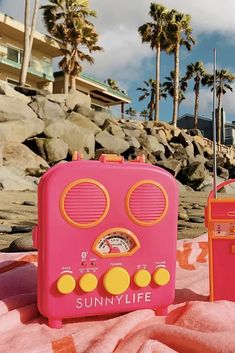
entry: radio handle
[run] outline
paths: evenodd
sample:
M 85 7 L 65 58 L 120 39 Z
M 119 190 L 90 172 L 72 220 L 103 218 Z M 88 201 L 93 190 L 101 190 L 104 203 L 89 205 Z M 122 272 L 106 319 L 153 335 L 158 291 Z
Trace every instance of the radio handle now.
M 103 163 L 110 162 L 123 163 L 124 161 L 124 157 L 120 155 L 112 154 L 101 154 L 101 157 L 100 155 L 99 161 Z
M 234 182 L 235 182 L 235 179 L 230 179 L 228 180 L 227 180 L 216 186 L 216 191 L 220 191 L 219 190 L 226 185 L 230 184 Z M 209 195 L 208 198 L 208 200 L 212 198 L 214 198 L 215 194 L 215 191 L 213 190 L 212 190 Z

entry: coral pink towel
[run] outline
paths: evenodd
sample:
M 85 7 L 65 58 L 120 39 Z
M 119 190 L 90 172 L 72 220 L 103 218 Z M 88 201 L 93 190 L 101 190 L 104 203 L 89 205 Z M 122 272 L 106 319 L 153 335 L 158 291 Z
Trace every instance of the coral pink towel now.
M 170 308 L 168 316 L 164 317 L 157 317 L 152 310 L 140 310 L 119 316 L 90 318 L 69 321 L 65 321 L 62 329 L 51 329 L 47 326 L 46 321 L 38 312 L 36 304 L 36 293 L 37 253 L 9 254 L 0 253 L 0 353 L 112 353 L 171 353 L 175 352 L 186 353 L 235 353 L 235 303 L 223 301 L 212 303 L 208 302 L 208 257 L 207 238 L 205 234 L 193 241 L 178 241 L 177 252 L 177 264 L 176 297 L 175 302 Z

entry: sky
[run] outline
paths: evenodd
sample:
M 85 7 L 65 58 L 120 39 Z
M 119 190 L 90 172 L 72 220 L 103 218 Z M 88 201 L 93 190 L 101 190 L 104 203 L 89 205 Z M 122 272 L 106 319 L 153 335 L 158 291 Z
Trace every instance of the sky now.
M 118 82 L 120 88 L 125 89 L 132 100 L 131 106 L 139 112 L 145 109 L 147 105 L 147 100 L 140 102 L 138 99 L 141 93 L 135 89 L 145 86 L 143 81 L 155 76 L 155 52 L 151 50 L 148 44 L 142 44 L 138 31 L 138 27 L 150 20 L 149 11 L 151 0 L 90 0 L 90 7 L 97 11 L 97 18 L 92 20 L 99 34 L 99 44 L 104 48 L 104 52 L 98 52 L 93 54 L 95 61 L 94 65 L 84 65 L 84 72 L 93 76 L 102 81 L 110 77 Z M 186 66 L 197 61 L 202 61 L 209 73 L 213 73 L 213 48 L 216 48 L 217 56 L 217 69 L 226 69 L 235 74 L 235 0 L 196 0 L 192 1 L 186 0 L 160 0 L 156 2 L 171 9 L 190 14 L 192 19 L 193 36 L 196 40 L 196 44 L 190 52 L 181 47 L 180 54 L 180 69 L 181 75 L 185 74 Z M 0 0 L 0 11 L 13 17 L 17 20 L 23 21 L 24 11 L 24 0 Z M 209 88 L 201 88 L 199 110 L 200 115 L 210 118 L 212 109 L 212 94 Z M 235 81 L 232 85 L 234 92 L 228 92 L 222 99 L 227 121 L 235 121 Z M 193 114 L 194 106 L 194 94 L 191 83 L 186 94 L 186 98 L 180 106 L 180 115 L 187 113 Z M 172 118 L 172 98 L 160 101 L 160 120 L 170 122 Z M 161 81 L 163 82 L 173 68 L 173 57 L 162 53 L 161 58 Z M 40 32 L 45 32 L 40 11 L 37 27 Z M 47 0 L 41 0 L 41 4 L 46 4 Z

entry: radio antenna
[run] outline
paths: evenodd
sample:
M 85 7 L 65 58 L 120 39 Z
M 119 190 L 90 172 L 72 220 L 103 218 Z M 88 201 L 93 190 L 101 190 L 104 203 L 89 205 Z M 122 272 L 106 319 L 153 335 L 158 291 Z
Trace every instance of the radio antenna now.
M 213 184 L 214 194 L 214 198 L 217 198 L 217 163 L 216 159 L 217 147 L 216 143 L 217 138 L 216 129 L 217 124 L 216 123 L 216 48 L 214 48 L 214 73 L 213 94 L 213 138 Z

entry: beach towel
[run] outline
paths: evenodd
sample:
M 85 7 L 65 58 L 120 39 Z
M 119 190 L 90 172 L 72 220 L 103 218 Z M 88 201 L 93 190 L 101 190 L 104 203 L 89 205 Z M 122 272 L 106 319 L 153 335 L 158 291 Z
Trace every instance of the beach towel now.
M 224 301 L 208 302 L 208 252 L 207 235 L 205 234 L 193 240 L 178 240 L 177 246 L 176 292 L 175 301 L 169 308 L 168 316 L 156 316 L 153 310 L 139 310 L 125 314 L 102 317 L 96 317 L 68 320 L 64 320 L 62 329 L 52 329 L 47 326 L 47 320 L 39 314 L 36 303 L 37 269 L 37 252 L 21 253 L 0 253 L 0 353 L 112 353 L 170 353 L 174 352 L 187 353 L 235 353 L 235 303 Z

